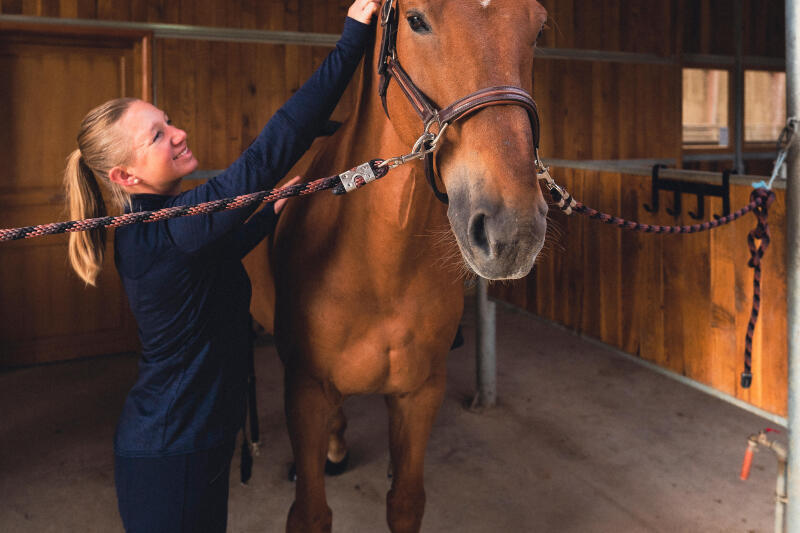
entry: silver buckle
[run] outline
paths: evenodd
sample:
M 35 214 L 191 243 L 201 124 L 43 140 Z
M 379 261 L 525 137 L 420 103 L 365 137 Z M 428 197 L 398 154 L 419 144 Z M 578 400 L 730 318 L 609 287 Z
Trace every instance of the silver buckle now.
M 381 25 L 384 26 L 388 24 L 392 9 L 394 0 L 386 0 L 382 7 L 381 18 Z
M 367 162 L 360 165 L 339 175 L 346 192 L 351 192 L 357 189 L 356 179 L 360 177 L 364 180 L 365 184 L 376 180 L 376 176 L 372 169 L 371 165 Z

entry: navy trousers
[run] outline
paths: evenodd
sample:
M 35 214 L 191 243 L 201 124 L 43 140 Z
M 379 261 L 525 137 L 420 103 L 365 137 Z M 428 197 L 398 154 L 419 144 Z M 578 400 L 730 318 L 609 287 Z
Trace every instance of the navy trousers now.
M 227 525 L 229 478 L 235 440 L 210 450 L 183 455 L 152 458 L 136 458 L 115 456 L 115 478 L 119 510 L 126 533 L 224 533 Z

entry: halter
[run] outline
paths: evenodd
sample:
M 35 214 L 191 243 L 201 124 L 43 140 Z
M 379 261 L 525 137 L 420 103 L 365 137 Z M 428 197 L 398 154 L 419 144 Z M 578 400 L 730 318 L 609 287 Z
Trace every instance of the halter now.
M 383 32 L 377 68 L 380 76 L 379 93 L 388 118 L 388 110 L 386 100 L 387 89 L 392 78 L 396 80 L 401 89 L 424 124 L 424 133 L 417 141 L 412 154 L 425 159 L 426 177 L 436 197 L 444 203 L 448 204 L 448 196 L 437 188 L 435 177 L 435 151 L 446 128 L 452 123 L 488 106 L 501 105 L 517 105 L 525 108 L 531 122 L 537 169 L 543 168 L 539 160 L 538 152 L 540 127 L 537 106 L 530 94 L 518 86 L 493 86 L 476 91 L 441 110 L 414 84 L 410 77 L 401 66 L 397 57 L 396 40 L 399 22 L 399 13 L 394 0 L 385 0 L 380 13 L 380 21 Z

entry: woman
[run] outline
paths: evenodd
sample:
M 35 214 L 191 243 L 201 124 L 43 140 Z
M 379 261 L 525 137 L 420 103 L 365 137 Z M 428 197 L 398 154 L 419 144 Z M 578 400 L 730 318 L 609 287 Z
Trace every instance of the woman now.
M 228 480 L 236 433 L 244 425 L 251 332 L 249 311 L 250 283 L 240 259 L 273 229 L 282 202 L 252 215 L 256 206 L 216 213 L 127 226 L 115 230 L 115 261 L 138 325 L 142 348 L 138 378 L 126 399 L 115 437 L 115 476 L 120 514 L 127 532 L 226 531 Z M 379 6 L 378 0 L 356 0 L 349 9 L 340 42 L 311 78 L 270 120 L 256 140 L 224 173 L 189 191 L 180 193 L 181 179 L 199 166 L 188 146 L 186 133 L 172 125 L 166 113 L 139 99 L 115 99 L 91 111 L 82 122 L 77 149 L 69 158 L 65 179 L 71 218 L 101 217 L 105 211 L 97 181 L 109 186 L 114 203 L 128 212 L 194 204 L 271 188 L 306 151 L 334 108 L 356 68 L 372 33 L 369 23 Z M 87 284 L 95 284 L 103 259 L 105 236 L 102 230 L 70 234 L 69 255 L 73 268 Z

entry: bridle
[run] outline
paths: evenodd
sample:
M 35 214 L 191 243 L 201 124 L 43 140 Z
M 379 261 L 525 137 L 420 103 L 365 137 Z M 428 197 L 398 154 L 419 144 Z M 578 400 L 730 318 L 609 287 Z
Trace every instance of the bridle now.
M 385 0 L 381 8 L 380 21 L 382 28 L 382 39 L 377 66 L 380 77 L 379 92 L 388 118 L 386 95 L 390 81 L 393 77 L 423 122 L 424 132 L 415 144 L 411 154 L 386 161 L 392 167 L 414 159 L 424 159 L 427 179 L 436 197 L 444 203 L 448 204 L 448 195 L 437 188 L 435 173 L 435 152 L 445 131 L 450 124 L 488 106 L 501 105 L 517 105 L 525 108 L 531 122 L 537 170 L 543 167 L 538 157 L 539 137 L 539 118 L 536 103 L 527 91 L 517 86 L 493 86 L 476 91 L 460 99 L 443 109 L 438 108 L 413 82 L 409 76 L 401 66 L 397 57 L 396 40 L 399 23 L 399 12 L 395 5 L 395 0 Z

